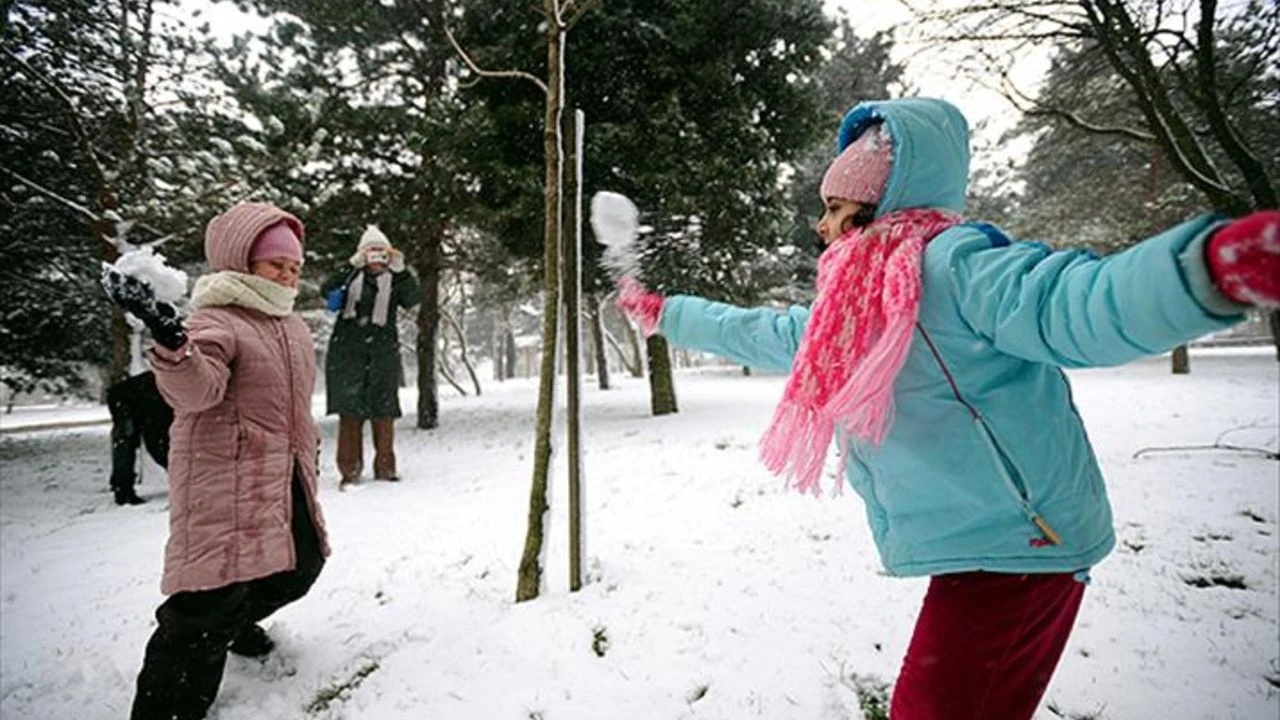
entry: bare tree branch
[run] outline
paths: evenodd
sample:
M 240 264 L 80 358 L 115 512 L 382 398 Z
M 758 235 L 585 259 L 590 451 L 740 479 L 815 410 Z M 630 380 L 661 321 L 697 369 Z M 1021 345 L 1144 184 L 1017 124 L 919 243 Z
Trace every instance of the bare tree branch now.
M 1111 0 L 1093 0 L 1082 3 L 1103 50 L 1112 61 L 1113 66 L 1135 92 L 1139 106 L 1165 152 L 1188 180 L 1205 194 L 1219 211 L 1239 212 L 1244 201 L 1225 182 L 1175 106 L 1161 82 L 1127 8 Z
M 90 223 L 100 220 L 99 215 L 90 209 L 63 196 L 43 186 L 8 168 L 0 168 L 2 170 L 19 182 L 51 200 L 74 212 Z
M 481 69 L 459 45 L 449 27 L 445 24 L 443 31 L 452 46 L 460 57 L 473 72 L 482 77 L 523 79 L 533 83 L 545 94 L 549 92 L 547 86 L 540 78 L 527 72 L 515 70 L 507 70 L 497 71 Z
M 564 22 L 563 27 L 566 32 L 572 29 L 582 18 L 589 11 L 600 5 L 600 0 L 585 0 L 576 6 L 574 0 L 569 0 L 566 4 L 563 9 L 570 10 L 570 16 L 568 20 Z
M 1195 55 L 1200 92 L 1191 95 L 1198 99 L 1202 110 L 1208 119 L 1214 135 L 1230 159 L 1240 170 L 1253 196 L 1257 207 L 1266 208 L 1277 208 L 1277 191 L 1271 183 L 1261 162 L 1247 147 L 1233 124 L 1227 117 L 1217 96 L 1216 68 L 1214 44 L 1214 19 L 1216 11 L 1216 0 L 1201 0 L 1200 19 L 1197 30 L 1198 49 Z

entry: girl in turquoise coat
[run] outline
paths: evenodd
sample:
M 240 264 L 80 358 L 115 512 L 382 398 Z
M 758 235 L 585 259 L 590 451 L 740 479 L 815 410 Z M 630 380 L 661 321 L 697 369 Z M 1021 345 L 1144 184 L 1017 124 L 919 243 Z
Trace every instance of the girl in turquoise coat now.
M 809 307 L 743 309 L 692 296 L 661 297 L 624 278 L 618 304 L 649 333 L 660 332 L 675 344 L 723 355 L 743 365 L 790 372 L 782 400 L 760 446 L 767 467 L 788 476 L 800 490 L 816 492 L 827 447 L 836 440 L 846 480 L 861 495 L 884 567 L 891 575 L 932 577 L 894 692 L 890 716 L 895 720 L 1031 719 L 1067 641 L 1082 598 L 1087 573 L 1116 543 L 1106 488 L 1062 369 L 1114 365 L 1163 351 L 1240 321 L 1249 306 L 1280 303 L 1280 212 L 1261 212 L 1233 222 L 1209 216 L 1195 218 L 1110 257 L 1010 240 L 998 227 L 962 218 L 969 162 L 967 121 L 945 101 L 918 98 L 859 104 L 846 115 L 839 134 L 839 151 L 820 187 L 826 210 L 816 229 L 826 246 L 818 267 L 816 301 Z

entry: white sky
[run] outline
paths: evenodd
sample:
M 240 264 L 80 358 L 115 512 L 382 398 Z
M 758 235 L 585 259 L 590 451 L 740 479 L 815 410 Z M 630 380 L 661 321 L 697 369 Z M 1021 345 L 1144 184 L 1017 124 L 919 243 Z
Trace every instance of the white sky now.
M 920 94 L 945 98 L 960 107 L 973 125 L 977 153 L 976 162 L 983 162 L 981 146 L 994 144 L 1001 133 L 1012 127 L 1019 115 L 1015 107 L 1000 94 L 970 77 L 956 77 L 954 55 L 936 48 L 927 53 L 921 52 L 924 45 L 919 39 L 913 39 L 909 27 L 907 32 L 899 32 L 895 60 L 905 61 L 905 78 Z M 912 14 L 901 0 L 823 0 L 831 14 L 843 10 L 858 21 L 856 27 L 868 34 L 911 22 Z M 1044 55 L 1028 55 L 1013 69 L 1012 76 L 1020 91 L 1029 92 L 1036 88 L 1048 68 L 1048 57 Z M 1001 155 L 1020 152 L 1026 148 L 1001 148 Z M 925 0 L 914 4 L 929 4 L 934 0 Z

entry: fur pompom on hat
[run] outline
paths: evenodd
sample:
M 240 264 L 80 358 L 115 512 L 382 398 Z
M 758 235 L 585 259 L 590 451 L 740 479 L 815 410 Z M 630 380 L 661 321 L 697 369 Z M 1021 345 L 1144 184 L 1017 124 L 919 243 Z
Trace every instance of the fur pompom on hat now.
M 821 199 L 838 198 L 876 206 L 883 195 L 893 164 L 893 146 L 892 139 L 881 123 L 877 124 L 864 132 L 853 142 L 832 162 L 823 178 L 820 188 Z
M 393 247 L 388 238 L 380 231 L 376 225 L 368 225 L 359 240 L 356 251 L 349 260 L 350 265 L 357 267 L 363 267 L 365 263 L 365 254 L 367 250 L 374 248 L 381 248 L 389 251 Z
M 205 229 L 205 254 L 212 270 L 216 272 L 227 271 L 249 273 L 250 255 L 255 242 L 264 231 L 277 224 L 284 223 L 299 243 L 299 251 L 305 235 L 304 226 L 299 219 L 269 203 L 246 202 L 238 204 L 210 220 Z

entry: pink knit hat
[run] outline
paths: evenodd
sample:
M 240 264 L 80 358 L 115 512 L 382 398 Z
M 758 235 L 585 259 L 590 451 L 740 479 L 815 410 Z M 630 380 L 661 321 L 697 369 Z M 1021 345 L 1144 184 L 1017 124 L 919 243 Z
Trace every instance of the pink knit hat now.
M 893 141 L 881 124 L 868 129 L 853 142 L 832 162 L 823 178 L 820 188 L 820 194 L 823 200 L 834 198 L 844 199 L 871 205 L 879 204 L 892 168 L 893 156 Z
M 302 248 L 301 244 L 287 221 L 280 221 L 260 233 L 252 246 L 249 257 L 250 266 L 256 261 L 280 258 L 291 260 L 299 263 L 303 262 Z
M 249 273 L 250 255 L 254 243 L 264 231 L 278 224 L 284 224 L 291 230 L 300 246 L 306 235 L 302 223 L 294 216 L 268 203 L 240 203 L 210 220 L 205 230 L 205 255 L 213 271 L 231 271 Z

